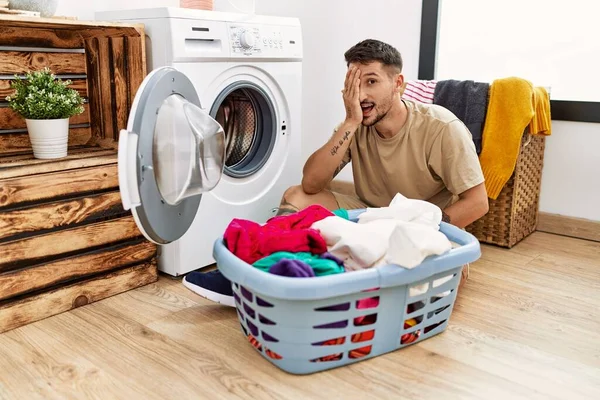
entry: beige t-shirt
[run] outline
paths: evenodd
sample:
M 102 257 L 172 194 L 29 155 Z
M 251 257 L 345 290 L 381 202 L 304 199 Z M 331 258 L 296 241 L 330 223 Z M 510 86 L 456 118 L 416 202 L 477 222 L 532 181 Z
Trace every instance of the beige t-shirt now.
M 388 206 L 394 196 L 399 193 L 409 198 L 429 201 L 443 209 L 457 200 L 459 194 L 483 182 L 484 178 L 470 131 L 458 118 L 447 109 L 437 105 L 418 103 L 403 100 L 408 107 L 408 117 L 403 127 L 394 137 L 387 139 L 380 137 L 374 127 L 359 126 L 344 157 L 345 162 L 352 162 L 355 190 L 360 199 L 373 208 Z

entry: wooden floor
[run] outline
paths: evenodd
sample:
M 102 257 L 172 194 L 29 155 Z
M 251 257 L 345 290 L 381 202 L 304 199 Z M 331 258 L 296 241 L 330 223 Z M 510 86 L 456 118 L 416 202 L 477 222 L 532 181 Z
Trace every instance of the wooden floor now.
M 568 238 L 537 232 L 511 250 L 483 245 L 483 257 L 471 266 L 470 279 L 462 290 L 448 329 L 442 334 L 405 349 L 346 367 L 307 376 L 295 376 L 282 372 L 258 355 L 241 334 L 234 310 L 204 301 L 182 286 L 179 280 L 163 277 L 155 284 L 101 301 L 0 335 L 0 399 L 98 398 L 103 399 L 306 399 L 315 398 L 372 399 L 376 398 L 447 399 L 451 398 L 600 399 L 600 243 Z

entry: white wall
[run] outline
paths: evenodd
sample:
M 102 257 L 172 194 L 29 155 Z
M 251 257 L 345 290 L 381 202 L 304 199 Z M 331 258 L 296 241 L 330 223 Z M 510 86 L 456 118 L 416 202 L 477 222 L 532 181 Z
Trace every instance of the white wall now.
M 600 221 L 600 124 L 562 121 L 552 121 L 553 133 L 546 140 L 546 148 L 544 158 L 544 167 L 542 173 L 542 181 L 540 205 L 540 211 L 593 220 Z
M 55 14 L 63 16 L 75 16 L 82 20 L 94 20 L 94 13 L 98 11 L 118 10 L 127 9 L 162 7 L 175 7 L 179 6 L 179 0 L 60 0 Z

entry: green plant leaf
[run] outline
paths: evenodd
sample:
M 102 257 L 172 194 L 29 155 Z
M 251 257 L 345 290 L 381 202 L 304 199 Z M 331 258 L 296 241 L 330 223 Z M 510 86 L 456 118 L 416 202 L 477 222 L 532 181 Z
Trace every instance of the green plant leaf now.
M 80 114 L 84 111 L 83 104 L 83 100 L 77 91 L 67 87 L 72 83 L 70 80 L 64 81 L 57 79 L 48 67 L 40 71 L 28 72 L 24 78 L 20 78 L 16 74 L 11 86 L 15 91 L 15 93 L 6 97 L 10 107 L 24 118 L 29 119 L 57 119 L 68 118 L 74 115 Z

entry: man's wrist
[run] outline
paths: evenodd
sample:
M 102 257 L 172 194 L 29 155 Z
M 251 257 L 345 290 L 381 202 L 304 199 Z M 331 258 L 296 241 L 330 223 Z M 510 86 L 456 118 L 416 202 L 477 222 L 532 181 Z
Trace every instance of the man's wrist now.
M 357 122 L 350 119 L 346 118 L 342 124 L 341 126 L 343 126 L 345 130 L 349 130 L 353 133 L 358 129 L 362 121 L 362 120 Z

